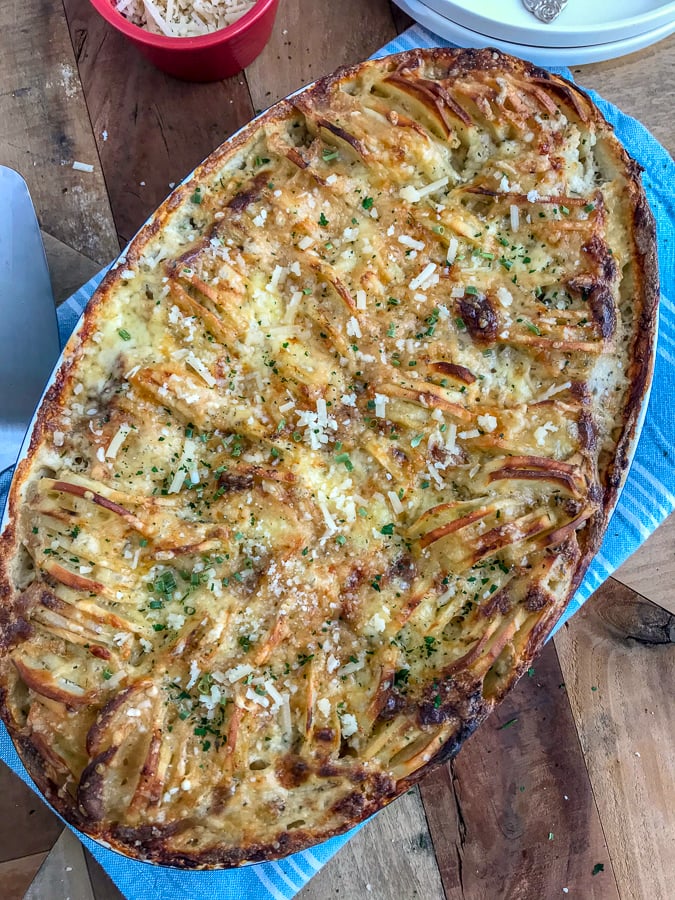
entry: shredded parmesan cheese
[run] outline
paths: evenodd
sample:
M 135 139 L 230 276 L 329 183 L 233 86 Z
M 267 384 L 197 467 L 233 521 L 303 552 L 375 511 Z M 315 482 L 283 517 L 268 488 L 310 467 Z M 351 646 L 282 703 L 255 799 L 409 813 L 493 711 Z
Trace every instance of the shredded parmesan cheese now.
M 340 719 L 342 728 L 342 736 L 346 738 L 351 737 L 358 729 L 358 724 L 354 714 L 344 713 L 340 715 Z
M 216 31 L 234 23 L 254 6 L 255 0 L 140 0 L 118 0 L 115 4 L 117 10 L 134 24 L 148 31 L 171 37 L 195 37 Z
M 448 184 L 449 180 L 449 176 L 445 176 L 421 188 L 416 188 L 410 185 L 402 188 L 399 192 L 399 196 L 404 200 L 411 203 L 415 203 L 427 196 L 439 190 Z
M 477 416 L 477 421 L 478 425 L 484 432 L 491 433 L 497 428 L 497 419 L 493 416 L 489 414 Z
M 499 286 L 496 291 L 498 300 L 503 307 L 507 308 L 512 305 L 513 300 L 513 296 L 509 290 L 503 286 Z
M 192 353 L 191 352 L 185 357 L 186 364 L 190 366 L 196 373 L 200 375 L 207 385 L 212 388 L 216 385 L 216 380 L 209 371 L 203 362 Z
M 425 267 L 418 275 L 409 282 L 409 289 L 415 291 L 429 279 L 434 274 L 437 264 L 430 262 Z
M 347 334 L 354 337 L 358 338 L 362 338 L 362 333 L 358 321 L 353 315 L 349 320 L 346 327 Z
M 398 237 L 398 242 L 403 245 L 409 248 L 420 251 L 424 249 L 425 245 L 423 242 L 414 239 L 408 235 L 403 234 Z
M 563 392 L 571 387 L 571 382 L 569 381 L 562 384 L 550 386 L 544 393 L 532 401 L 534 403 L 540 403 L 559 393 Z
M 375 396 L 375 413 L 376 417 L 381 418 L 386 418 L 386 405 L 389 400 L 387 396 L 382 394 L 376 393 Z
M 447 253 L 446 257 L 448 265 L 452 265 L 455 261 L 459 244 L 456 238 L 452 237 L 449 241 Z
M 404 510 L 403 506 L 399 499 L 398 495 L 394 491 L 389 491 L 388 495 L 393 511 L 399 516 Z
M 322 714 L 327 717 L 330 715 L 331 709 L 331 704 L 329 699 L 325 698 L 322 698 L 317 701 L 317 707 Z
M 106 458 L 113 459 L 115 458 L 126 438 L 132 429 L 130 425 L 126 424 L 121 424 L 117 432 L 111 441 L 105 453 Z

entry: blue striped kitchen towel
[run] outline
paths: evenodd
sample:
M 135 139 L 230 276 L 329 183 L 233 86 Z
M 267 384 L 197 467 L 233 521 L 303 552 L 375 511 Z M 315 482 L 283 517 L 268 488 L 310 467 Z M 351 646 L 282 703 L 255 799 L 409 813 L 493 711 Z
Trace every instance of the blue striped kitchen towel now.
M 672 187 L 675 182 L 675 165 L 669 155 L 643 126 L 591 92 L 592 96 L 632 156 L 644 167 L 644 184 L 657 221 L 662 290 L 657 358 L 649 410 L 630 473 L 601 549 L 562 620 L 571 616 L 600 584 L 655 530 L 675 506 L 675 422 L 671 399 L 675 394 L 675 202 Z M 206 872 L 185 872 L 132 861 L 77 834 L 129 900 L 257 900 L 290 900 L 357 830 L 277 862 L 259 864 L 237 870 Z M 62 342 L 68 337 L 104 273 L 97 275 L 59 308 L 59 324 Z M 450 45 L 420 26 L 414 26 L 378 52 L 378 56 L 413 48 Z M 32 784 L 3 726 L 0 730 L 0 756 L 28 785 Z M 9 475 L 0 477 L 0 509 L 9 485 Z M 563 68 L 555 70 L 569 77 L 570 73 Z

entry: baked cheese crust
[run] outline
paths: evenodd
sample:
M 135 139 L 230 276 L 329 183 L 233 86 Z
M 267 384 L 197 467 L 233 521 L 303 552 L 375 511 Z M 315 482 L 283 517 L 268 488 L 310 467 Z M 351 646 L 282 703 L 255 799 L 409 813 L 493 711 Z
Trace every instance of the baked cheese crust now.
M 214 153 L 163 205 L 98 289 L 42 405 L 27 457 L 18 465 L 0 555 L 0 694 L 3 717 L 32 776 L 51 803 L 75 826 L 130 856 L 180 867 L 221 867 L 274 858 L 342 832 L 397 797 L 431 767 L 449 758 L 530 664 L 578 584 L 601 538 L 619 488 L 651 371 L 658 292 L 653 221 L 634 165 L 587 96 L 559 77 L 493 51 L 419 50 L 346 69 L 274 107 Z

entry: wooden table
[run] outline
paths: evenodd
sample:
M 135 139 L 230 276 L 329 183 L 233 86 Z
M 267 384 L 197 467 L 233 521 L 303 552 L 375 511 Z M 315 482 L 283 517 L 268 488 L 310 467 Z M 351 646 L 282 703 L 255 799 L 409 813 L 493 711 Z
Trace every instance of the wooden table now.
M 457 757 L 369 823 L 300 894 L 302 900 L 372 898 L 376 900 L 470 900 L 576 898 L 666 900 L 675 896 L 675 606 L 670 586 L 675 578 L 675 518 L 671 518 L 595 596 L 546 648 L 532 672 Z M 62 300 L 113 257 L 177 182 L 257 110 L 338 65 L 364 59 L 410 23 L 384 0 L 283 0 L 271 44 L 245 74 L 211 86 L 183 84 L 156 72 L 93 12 L 87 0 L 17 0 L 0 4 L 0 162 L 18 169 L 28 181 L 43 229 L 57 300 Z M 121 895 L 78 842 L 4 766 L 0 774 L 0 897 L 10 900 L 24 896 L 38 900 L 113 900 Z M 675 35 L 659 45 L 617 61 L 574 68 L 576 78 L 645 123 L 667 148 L 675 148 Z M 94 164 L 92 175 L 72 170 L 73 160 Z

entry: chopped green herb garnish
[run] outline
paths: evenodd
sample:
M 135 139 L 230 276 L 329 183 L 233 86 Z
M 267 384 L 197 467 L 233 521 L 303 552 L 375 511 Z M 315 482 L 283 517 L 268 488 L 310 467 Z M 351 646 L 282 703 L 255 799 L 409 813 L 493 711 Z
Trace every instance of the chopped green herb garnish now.
M 176 589 L 177 585 L 174 575 L 171 571 L 167 570 L 162 573 L 152 584 L 151 589 L 158 593 L 168 596 Z
M 403 668 L 396 671 L 394 675 L 394 686 L 400 687 L 408 682 L 409 674 L 410 670 L 406 668 Z
M 131 336 L 129 332 L 125 329 L 121 328 L 122 329 L 118 329 L 118 334 L 121 338 L 122 340 L 127 341 L 131 339 Z
M 499 726 L 497 730 L 502 730 L 514 724 L 518 721 L 518 717 L 514 717 L 505 723 L 500 726 Z
M 342 453 L 335 456 L 335 462 L 339 464 L 344 464 L 347 471 L 351 472 L 355 468 L 350 458 L 348 453 Z

